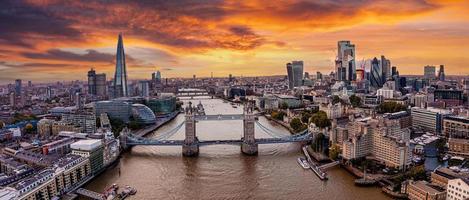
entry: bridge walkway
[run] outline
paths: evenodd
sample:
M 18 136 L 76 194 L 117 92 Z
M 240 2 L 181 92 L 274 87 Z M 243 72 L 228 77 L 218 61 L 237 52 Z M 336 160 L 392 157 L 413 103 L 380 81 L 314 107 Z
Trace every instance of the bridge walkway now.
M 76 193 L 83 196 L 90 198 L 94 200 L 104 200 L 103 195 L 99 193 L 82 188 L 80 188 L 75 191 L 75 193 Z

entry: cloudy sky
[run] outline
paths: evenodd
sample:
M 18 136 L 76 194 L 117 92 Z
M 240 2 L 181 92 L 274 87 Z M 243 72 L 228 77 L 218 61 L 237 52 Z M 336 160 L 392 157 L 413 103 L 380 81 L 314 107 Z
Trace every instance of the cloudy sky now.
M 253 0 L 246 1 L 230 0 L 190 0 L 102 1 L 18 0 L 5 0 L 0 2 L 0 83 L 8 83 L 17 78 L 39 82 L 50 82 L 60 80 L 85 80 L 87 71 L 92 67 L 108 75 L 108 79 L 113 76 L 118 32 L 123 32 L 129 79 L 150 78 L 153 71 L 160 70 L 165 77 L 210 76 L 211 71 L 216 76 L 226 76 L 230 73 L 236 76 L 271 75 L 285 74 L 285 63 L 294 60 L 304 60 L 305 70 L 311 72 L 320 71 L 328 74 L 333 68 L 338 40 L 350 40 L 356 45 L 357 61 L 385 55 L 402 74 L 422 74 L 424 65 L 446 65 L 446 74 L 458 74 L 469 75 L 469 54 L 467 50 L 469 43 L 469 1 L 417 0 L 396 1 L 392 0 L 293 0 L 289 1 Z

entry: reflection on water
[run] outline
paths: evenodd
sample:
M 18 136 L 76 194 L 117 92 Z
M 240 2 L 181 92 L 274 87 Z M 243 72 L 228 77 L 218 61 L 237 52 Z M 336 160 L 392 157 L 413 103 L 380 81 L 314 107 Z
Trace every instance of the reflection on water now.
M 85 187 L 95 191 L 100 191 L 113 183 L 134 186 L 139 191 L 130 199 L 388 199 L 379 188 L 363 188 L 355 187 L 353 183 L 354 178 L 343 169 L 335 168 L 329 170 L 329 180 L 325 182 L 319 180 L 312 171 L 303 170 L 296 162 L 297 157 L 301 156 L 300 144 L 290 143 L 292 144 L 279 144 L 259 145 L 259 156 L 247 156 L 242 154 L 239 146 L 227 145 L 201 146 L 199 156 L 195 158 L 182 158 L 181 147 L 162 147 L 140 146 L 134 147 L 128 152 L 123 154 L 118 166 L 113 169 L 109 169 Z M 217 139 L 239 139 L 242 135 L 242 121 L 211 121 L 197 123 L 197 134 L 200 140 Z M 201 99 L 207 114 L 242 114 L 242 106 L 235 108 L 219 99 Z M 179 115 L 176 119 L 159 129 L 150 138 L 172 129 L 184 120 L 184 115 Z M 286 129 L 260 116 L 259 121 L 270 129 L 281 133 L 289 134 Z M 171 139 L 184 139 L 184 128 L 181 128 Z M 256 137 L 271 137 L 256 127 Z M 200 100 L 192 100 L 196 105 Z M 121 172 L 119 177 L 119 167 Z

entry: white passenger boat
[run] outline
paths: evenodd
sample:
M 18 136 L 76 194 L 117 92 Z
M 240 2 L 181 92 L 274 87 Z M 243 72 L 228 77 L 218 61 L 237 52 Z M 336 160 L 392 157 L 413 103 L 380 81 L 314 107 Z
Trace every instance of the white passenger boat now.
M 309 169 L 310 167 L 310 166 L 307 160 L 301 157 L 300 156 L 297 160 L 300 165 L 305 169 Z

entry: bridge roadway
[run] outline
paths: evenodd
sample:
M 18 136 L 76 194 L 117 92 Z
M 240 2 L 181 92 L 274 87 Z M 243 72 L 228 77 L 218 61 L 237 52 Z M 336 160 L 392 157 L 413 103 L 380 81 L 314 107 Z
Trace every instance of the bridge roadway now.
M 226 120 L 242 120 L 244 119 L 244 115 L 242 114 L 231 114 L 227 115 L 197 115 L 194 117 L 196 121 L 209 121 Z
M 311 136 L 302 135 L 304 136 L 289 136 L 282 138 L 263 138 L 255 139 L 256 144 L 266 144 L 285 143 L 298 142 L 309 141 L 312 139 Z M 134 145 L 155 146 L 181 146 L 184 144 L 184 140 L 155 140 L 147 139 L 149 140 L 128 141 L 126 145 L 136 146 Z M 237 140 L 209 140 L 199 141 L 195 143 L 200 146 L 215 145 L 239 145 L 243 143 L 242 139 Z
M 192 97 L 205 96 L 209 96 L 213 97 L 215 95 L 211 95 L 207 93 L 203 94 L 177 94 L 176 97 Z

